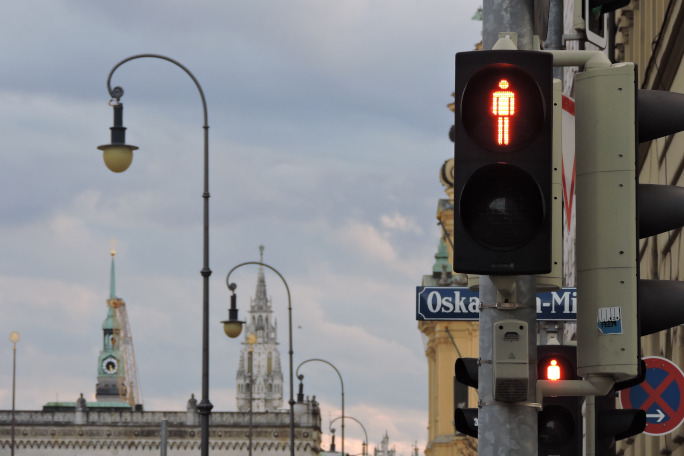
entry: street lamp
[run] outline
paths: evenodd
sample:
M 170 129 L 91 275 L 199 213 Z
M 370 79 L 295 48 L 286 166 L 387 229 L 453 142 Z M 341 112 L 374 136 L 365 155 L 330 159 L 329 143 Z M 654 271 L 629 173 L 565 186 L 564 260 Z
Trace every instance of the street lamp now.
M 16 372 L 16 345 L 20 338 L 20 334 L 14 330 L 10 335 L 9 338 L 13 345 L 13 368 L 12 391 L 12 405 L 11 428 L 11 456 L 14 456 L 15 442 L 15 394 Z
M 343 418 L 350 419 L 356 422 L 360 425 L 364 432 L 365 438 L 363 445 L 362 452 L 362 456 L 366 456 L 367 452 L 368 442 L 368 438 L 366 430 L 364 426 L 360 421 L 353 417 L 349 416 L 343 417 L 345 416 L 341 416 L 334 418 L 330 423 L 329 428 L 331 432 L 334 432 L 334 429 L 332 427 L 333 423 L 338 420 Z
M 12 342 L 12 443 L 10 447 L 12 450 L 11 454 L 14 456 L 14 396 L 17 377 L 17 343 L 21 337 L 18 332 L 12 331 L 10 334 L 10 342 Z
M 114 125 L 111 129 L 111 144 L 97 147 L 103 151 L 104 161 L 108 168 L 114 172 L 124 172 L 129 166 L 133 157 L 133 151 L 138 147 L 125 144 L 125 129 L 123 125 L 123 106 L 120 100 L 124 92 L 121 87 L 111 87 L 111 80 L 114 73 L 122 64 L 135 59 L 146 58 L 153 58 L 165 60 L 174 64 L 183 70 L 194 82 L 199 92 L 202 101 L 204 121 L 204 190 L 202 196 L 204 201 L 203 206 L 203 267 L 200 273 L 203 278 L 203 309 L 202 344 L 202 396 L 197 408 L 200 417 L 201 437 L 201 456 L 209 456 L 209 419 L 213 406 L 209 400 L 209 277 L 211 273 L 209 266 L 209 219 L 208 152 L 208 123 L 207 106 L 203 91 L 195 76 L 184 66 L 171 58 L 155 54 L 141 54 L 129 57 L 116 64 L 110 72 L 107 81 L 107 88 L 112 100 L 110 104 L 114 109 Z
M 338 369 L 331 363 L 325 360 L 316 358 L 306 360 L 299 364 L 296 370 L 296 373 L 301 382 L 303 375 L 299 376 L 299 369 L 305 364 L 309 362 L 315 361 L 322 362 L 328 365 L 334 369 L 338 376 L 340 380 L 341 386 L 341 447 L 342 455 L 345 456 L 344 449 L 344 422 L 345 418 L 344 409 L 344 389 L 343 380 L 341 375 Z
M 230 282 L 230 275 L 237 269 L 243 266 L 250 265 L 257 265 L 265 267 L 273 271 L 279 276 L 286 288 L 288 301 L 289 356 L 289 371 L 290 393 L 289 403 L 290 427 L 290 452 L 291 456 L 295 456 L 294 408 L 295 403 L 294 398 L 293 375 L 293 352 L 292 329 L 292 307 L 289 287 L 283 276 L 276 269 L 269 265 L 262 262 L 252 261 L 238 264 L 230 270 L 226 277 L 226 283 L 231 291 L 231 307 L 229 310 L 229 319 L 222 322 L 224 325 L 224 330 L 230 337 L 236 337 L 240 334 L 243 322 L 237 320 L 236 296 L 235 291 L 238 285 Z M 230 334 L 235 334 L 234 336 L 230 336 Z
M 229 316 L 228 320 L 222 321 L 224 327 L 224 331 L 226 335 L 230 338 L 237 338 L 241 334 L 243 326 L 245 322 L 238 320 L 238 310 L 236 304 L 236 295 L 234 291 L 237 286 L 234 284 L 229 284 L 229 288 L 232 292 L 231 297 L 231 306 L 229 309 Z

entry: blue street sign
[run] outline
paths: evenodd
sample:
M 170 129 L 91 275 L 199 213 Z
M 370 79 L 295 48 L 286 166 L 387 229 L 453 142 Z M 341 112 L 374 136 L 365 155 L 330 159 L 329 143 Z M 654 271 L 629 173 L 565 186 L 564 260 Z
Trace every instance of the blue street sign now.
M 669 360 L 661 357 L 643 357 L 646 364 L 646 373 L 645 380 L 640 384 L 624 390 L 620 391 L 620 401 L 623 409 L 641 409 L 646 411 L 646 425 L 644 433 L 651 435 L 663 435 L 674 431 L 684 421 L 684 374 L 679 367 Z
M 479 293 L 464 287 L 426 287 L 418 286 L 416 294 L 416 320 L 479 320 Z M 575 288 L 564 288 L 557 292 L 547 292 L 537 293 L 536 303 L 538 320 L 576 320 L 577 297 Z

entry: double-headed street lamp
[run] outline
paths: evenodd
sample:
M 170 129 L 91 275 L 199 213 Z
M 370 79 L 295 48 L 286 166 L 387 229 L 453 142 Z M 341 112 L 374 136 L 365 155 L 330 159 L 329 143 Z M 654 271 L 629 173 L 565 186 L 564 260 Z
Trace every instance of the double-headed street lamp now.
M 342 455 L 345 456 L 344 449 L 344 432 L 345 428 L 344 423 L 345 418 L 344 409 L 344 386 L 342 377 L 338 369 L 331 363 L 325 360 L 316 358 L 306 360 L 299 364 L 296 370 L 297 377 L 300 379 L 300 383 L 303 379 L 303 375 L 299 375 L 299 369 L 306 363 L 315 361 L 324 363 L 328 365 L 334 369 L 338 376 L 340 380 L 341 386 L 341 445 Z
M 209 400 L 209 277 L 211 273 L 209 266 L 209 211 L 208 162 L 208 123 L 207 106 L 203 91 L 195 76 L 184 66 L 171 58 L 155 54 L 142 54 L 129 57 L 116 64 L 111 70 L 107 80 L 107 88 L 112 99 L 110 103 L 114 109 L 114 124 L 111 128 L 111 144 L 99 146 L 98 149 L 102 150 L 105 163 L 112 172 L 123 172 L 130 166 L 136 146 L 127 145 L 125 141 L 125 127 L 123 127 L 123 106 L 120 100 L 124 92 L 121 87 L 111 87 L 111 79 L 117 68 L 129 61 L 142 58 L 153 58 L 165 60 L 174 64 L 182 69 L 194 82 L 198 90 L 202 101 L 204 120 L 204 190 L 202 196 L 204 200 L 203 209 L 203 266 L 201 273 L 203 280 L 203 308 L 202 345 L 202 385 L 201 400 L 198 406 L 198 412 L 200 416 L 201 436 L 201 456 L 209 456 L 209 419 L 213 406 Z
M 238 285 L 230 282 L 230 275 L 237 269 L 243 266 L 250 265 L 257 265 L 268 268 L 274 272 L 279 276 L 286 288 L 288 301 L 289 356 L 289 371 L 290 393 L 289 405 L 290 425 L 290 452 L 291 456 L 295 456 L 294 408 L 293 363 L 292 318 L 292 307 L 289 287 L 283 276 L 276 269 L 269 265 L 262 262 L 250 261 L 238 265 L 232 268 L 227 275 L 226 282 L 232 293 L 231 298 L 231 306 L 229 310 L 229 316 L 228 320 L 223 321 L 224 327 L 224 332 L 230 337 L 234 338 L 239 336 L 242 330 L 243 321 L 238 321 L 237 316 L 238 311 L 236 303 L 236 296 L 235 291 Z

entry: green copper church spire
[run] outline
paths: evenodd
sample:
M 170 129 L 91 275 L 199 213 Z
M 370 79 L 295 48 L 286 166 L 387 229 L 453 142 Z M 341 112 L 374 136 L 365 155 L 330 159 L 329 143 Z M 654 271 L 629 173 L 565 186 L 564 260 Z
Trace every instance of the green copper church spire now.
M 436 260 L 433 266 L 433 277 L 439 277 L 442 273 L 444 271 L 449 274 L 453 271 L 451 263 L 449 261 L 449 256 L 447 247 L 443 239 L 440 240 L 437 253 L 435 255 Z

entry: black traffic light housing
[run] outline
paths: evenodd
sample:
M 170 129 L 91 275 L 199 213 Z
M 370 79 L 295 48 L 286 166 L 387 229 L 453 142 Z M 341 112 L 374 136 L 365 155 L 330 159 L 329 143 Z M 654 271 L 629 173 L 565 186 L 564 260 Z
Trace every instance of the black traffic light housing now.
M 616 456 L 616 441 L 631 437 L 644 431 L 646 424 L 646 414 L 645 410 L 635 409 L 624 410 L 615 408 L 616 397 L 614 389 L 606 396 L 595 398 L 595 420 L 596 424 L 595 441 L 595 454 L 598 456 Z
M 644 431 L 646 424 L 646 411 L 638 409 L 616 409 L 616 391 L 633 387 L 644 381 L 646 374 L 646 363 L 641 359 L 639 369 L 639 375 L 633 379 L 617 382 L 607 396 L 595 397 L 594 413 L 595 419 L 595 455 L 600 456 L 616 456 L 616 441 L 631 437 Z
M 478 388 L 478 360 L 475 358 L 458 358 L 455 363 L 454 390 L 454 426 L 457 431 L 466 435 L 477 438 L 478 436 L 478 429 L 477 425 L 478 413 L 478 408 L 467 408 L 468 387 Z
M 457 53 L 456 58 L 454 145 L 455 149 L 454 204 L 454 239 L 459 248 L 454 250 L 454 270 L 466 273 L 497 275 L 543 274 L 551 271 L 551 179 L 553 124 L 552 120 L 553 94 L 552 57 L 550 53 L 510 50 L 494 50 Z
M 684 296 L 684 282 L 665 280 L 639 280 L 637 294 L 639 318 L 639 331 L 641 335 L 647 335 L 684 323 L 684 307 L 681 303 Z M 684 187 L 668 185 L 638 184 L 637 192 L 638 235 L 641 239 L 684 226 Z M 638 143 L 643 143 L 684 130 L 684 94 L 662 91 L 639 89 L 637 93 L 637 101 Z
M 538 415 L 538 456 L 574 456 L 582 454 L 582 415 L 581 408 L 584 397 L 580 396 L 563 396 L 561 397 L 544 397 L 542 405 L 542 409 Z M 537 378 L 544 380 L 579 380 L 577 373 L 576 347 L 567 345 L 537 346 Z M 557 366 L 558 378 L 548 378 L 547 369 L 552 366 Z

